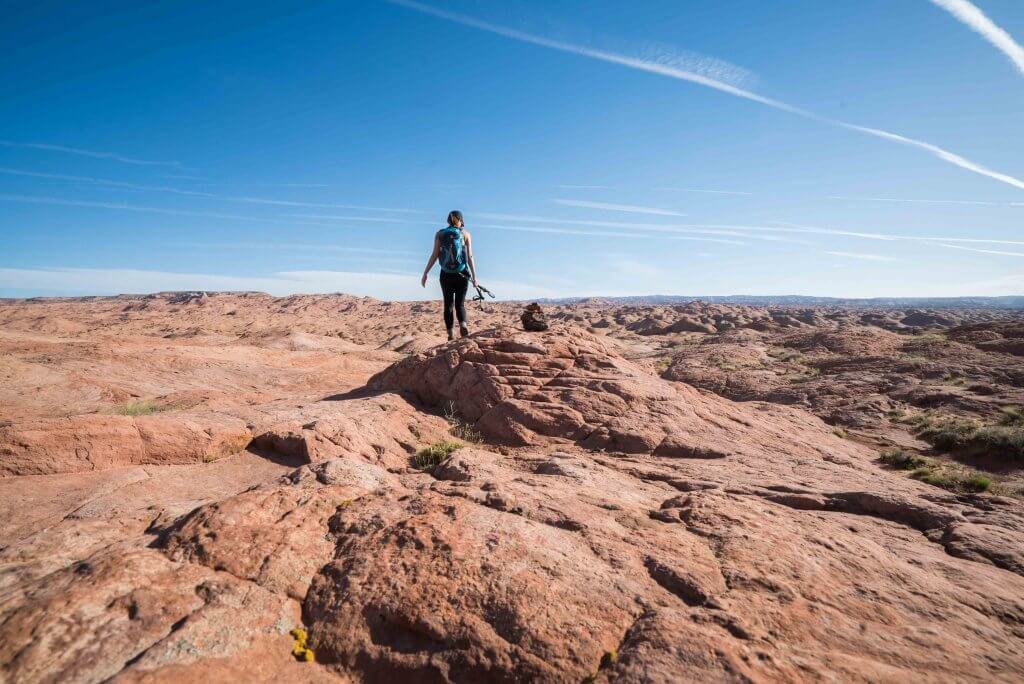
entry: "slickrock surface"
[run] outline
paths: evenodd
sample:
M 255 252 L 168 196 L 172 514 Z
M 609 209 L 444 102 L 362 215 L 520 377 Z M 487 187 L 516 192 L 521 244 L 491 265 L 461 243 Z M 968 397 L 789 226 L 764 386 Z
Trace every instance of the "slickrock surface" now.
M 1024 677 L 1024 504 L 1015 489 L 1021 465 L 1004 457 L 994 492 L 949 491 L 880 464 L 877 447 L 896 443 L 944 462 L 890 412 L 940 409 L 955 417 L 985 420 L 1016 404 L 1024 374 L 1016 350 L 1020 326 L 1001 312 L 778 310 L 695 304 L 679 307 L 620 307 L 597 302 L 546 308 L 552 328 L 532 334 L 515 327 L 520 306 L 490 303 L 474 310 L 473 336 L 442 344 L 437 303 L 392 304 L 341 296 L 291 297 L 197 294 L 0 303 L 0 682 L 318 682 L 1021 681 Z M 439 462 L 416 461 L 417 451 L 456 437 Z M 316 662 L 301 662 L 291 653 L 301 626 Z

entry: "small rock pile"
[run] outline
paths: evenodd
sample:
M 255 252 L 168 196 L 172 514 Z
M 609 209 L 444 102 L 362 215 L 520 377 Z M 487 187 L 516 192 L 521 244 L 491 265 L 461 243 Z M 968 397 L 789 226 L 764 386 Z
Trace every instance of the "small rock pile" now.
M 539 304 L 535 302 L 526 306 L 521 316 L 521 320 L 524 330 L 532 332 L 542 332 L 548 330 L 548 324 L 545 316 Z

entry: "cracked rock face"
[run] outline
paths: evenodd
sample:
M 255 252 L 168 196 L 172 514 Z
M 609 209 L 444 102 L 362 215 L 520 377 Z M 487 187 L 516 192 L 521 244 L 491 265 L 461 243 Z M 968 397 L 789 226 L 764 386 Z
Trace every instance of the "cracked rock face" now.
M 760 402 L 737 402 L 657 377 L 620 355 L 614 343 L 557 322 L 547 332 L 529 334 L 501 327 L 409 356 L 371 378 L 365 391 L 259 407 L 254 451 L 203 465 L 150 465 L 0 479 L 0 506 L 21 516 L 0 538 L 0 681 L 90 682 L 275 681 L 397 682 L 954 681 L 1020 681 L 1024 674 L 1024 507 L 1014 498 L 949 493 L 879 467 L 875 451 L 843 438 L 806 411 Z M 483 434 L 484 442 L 461 446 L 427 472 L 412 468 L 412 452 L 448 436 L 443 419 L 416 408 L 453 411 Z M 290 629 L 302 625 L 317 662 L 300 664 L 292 657 Z
M 519 447 L 542 442 L 546 438 L 575 442 L 588 449 L 652 454 L 669 458 L 692 459 L 720 459 L 757 449 L 789 454 L 798 453 L 821 455 L 827 449 L 841 453 L 851 448 L 805 415 L 768 404 L 753 404 L 742 410 L 735 404 L 657 379 L 617 354 L 606 343 L 582 331 L 563 328 L 540 334 L 527 334 L 502 327 L 407 358 L 369 380 L 371 388 L 405 391 L 425 404 L 451 408 L 476 425 L 487 438 Z

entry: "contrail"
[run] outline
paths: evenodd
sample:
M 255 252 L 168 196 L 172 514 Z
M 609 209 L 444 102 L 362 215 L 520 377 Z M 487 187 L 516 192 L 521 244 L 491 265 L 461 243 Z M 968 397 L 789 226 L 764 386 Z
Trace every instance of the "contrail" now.
M 554 199 L 553 202 L 565 206 L 581 208 L 589 208 L 628 213 L 632 213 L 665 216 L 673 216 L 680 217 L 685 216 L 685 214 L 670 210 L 657 208 L 631 205 L 597 202 L 581 200 L 559 199 Z
M 981 36 L 1005 55 L 1016 67 L 1024 75 L 1024 47 L 1017 43 L 1009 33 L 996 24 L 975 5 L 967 0 L 929 0 L 935 5 L 947 11 L 964 24 Z
M 320 222 L 277 218 L 244 216 L 215 212 L 187 210 L 118 203 L 76 200 L 51 197 L 14 194 L 0 194 L 0 202 L 11 202 L 55 206 L 64 206 L 106 209 L 110 210 L 185 216 L 290 225 L 302 225 L 340 228 L 345 226 Z
M 778 110 L 812 120 L 924 150 L 945 162 L 1024 190 L 1024 181 L 1009 175 L 992 170 L 933 144 L 879 129 L 849 123 L 818 115 L 808 110 L 766 97 L 707 76 L 673 66 L 608 51 L 551 39 L 479 20 L 469 16 L 444 10 L 412 0 L 384 0 L 389 3 L 511 39 L 671 78 L 694 83 Z
M 858 253 L 839 251 L 826 251 L 825 254 L 862 260 L 885 262 L 889 262 L 898 261 L 898 258 L 881 255 L 864 253 Z
M 880 197 L 842 196 L 828 196 L 827 199 L 847 201 L 881 202 L 888 203 L 938 204 L 970 205 L 983 206 L 1015 206 L 1011 203 L 1004 203 L 987 201 L 967 200 L 931 199 L 919 199 Z
M 22 143 L 11 141 L 0 140 L 0 146 L 15 148 L 35 149 L 47 151 L 58 152 L 101 159 L 108 159 L 131 165 L 182 167 L 181 163 L 176 161 L 157 161 L 132 158 L 109 152 L 95 151 L 50 144 L 38 143 Z
M 669 65 L 607 51 L 555 40 L 482 21 L 469 16 L 444 10 L 412 0 L 384 0 L 390 3 L 508 38 L 560 51 L 587 57 L 680 80 L 689 81 L 777 109 L 814 118 L 810 112 L 697 73 Z
M 158 192 L 197 197 L 229 202 L 297 207 L 337 209 L 347 209 L 401 213 L 423 213 L 419 210 L 331 203 L 316 203 L 243 196 L 228 196 L 194 190 L 189 190 L 166 186 L 156 186 L 142 185 L 99 178 L 28 171 L 0 166 L 0 174 L 56 180 L 60 181 L 89 183 L 109 187 L 152 192 Z
M 715 190 L 671 187 L 657 187 L 653 190 L 664 191 L 679 192 L 726 195 L 737 195 L 748 196 L 754 194 L 750 192 L 738 191 Z
M 1011 252 L 1007 251 L 991 250 L 972 248 L 941 243 L 937 245 L 946 248 L 980 253 L 1009 256 L 1024 257 L 1024 252 Z

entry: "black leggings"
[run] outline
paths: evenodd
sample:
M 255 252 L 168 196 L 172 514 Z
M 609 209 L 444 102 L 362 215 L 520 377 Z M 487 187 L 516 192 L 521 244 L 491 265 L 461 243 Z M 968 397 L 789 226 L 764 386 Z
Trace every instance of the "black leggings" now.
M 446 328 L 452 330 L 455 316 L 457 316 L 460 326 L 464 326 L 466 321 L 465 298 L 468 287 L 468 278 L 461 274 L 442 271 L 440 275 L 440 280 L 443 296 L 443 311 Z

